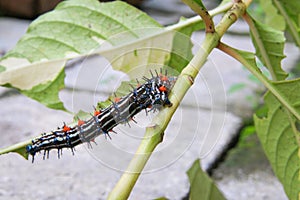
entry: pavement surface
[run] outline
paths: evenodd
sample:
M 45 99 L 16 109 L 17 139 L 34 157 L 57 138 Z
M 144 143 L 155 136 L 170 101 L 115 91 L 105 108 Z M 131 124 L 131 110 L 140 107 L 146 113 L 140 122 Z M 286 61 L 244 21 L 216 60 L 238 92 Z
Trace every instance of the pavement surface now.
M 181 199 L 186 196 L 189 190 L 188 178 L 185 172 L 191 165 L 195 159 L 200 158 L 203 169 L 208 169 L 223 154 L 231 140 L 236 137 L 244 118 L 252 115 L 253 104 L 248 97 L 253 95 L 262 87 L 249 80 L 249 74 L 241 65 L 219 51 L 213 51 L 195 83 L 176 112 L 165 134 L 164 141 L 158 147 L 153 154 L 134 188 L 130 199 L 152 199 L 164 196 L 171 199 Z M 138 124 L 131 123 L 131 127 L 125 126 L 117 126 L 118 135 L 112 135 L 112 140 L 105 140 L 103 136 L 96 139 L 97 144 L 91 149 L 84 145 L 78 146 L 74 157 L 70 151 L 64 150 L 62 159 L 58 159 L 55 151 L 51 152 L 49 159 L 43 160 L 41 155 L 37 155 L 34 164 L 25 160 L 17 154 L 8 154 L 0 156 L 0 199 L 105 199 L 116 183 L 132 157 L 143 135 L 143 130 L 151 120 L 152 114 L 146 117 L 142 112 L 137 118 Z M 287 199 L 281 185 L 275 176 L 258 143 L 249 149 L 237 148 L 236 152 L 230 152 L 226 158 L 213 172 L 213 177 L 227 199 Z M 61 111 L 51 110 L 11 89 L 0 88 L 0 114 L 2 118 L 0 122 L 1 136 L 0 148 L 26 140 L 39 134 L 51 130 L 65 122 L 72 122 L 72 115 Z M 60 93 L 61 98 L 67 108 L 73 111 L 83 110 L 92 111 L 97 101 L 105 99 L 112 91 L 105 89 L 117 87 L 115 81 L 124 75 L 109 69 L 98 69 L 99 59 L 105 65 L 106 60 L 100 57 L 88 60 L 89 69 L 85 69 L 85 65 L 79 64 L 66 69 L 67 77 L 65 81 L 67 88 Z M 24 34 L 30 21 L 1 17 L 0 22 L 0 50 L 6 51 L 12 48 L 20 37 Z M 235 47 L 247 50 L 253 50 L 248 36 L 225 35 L 223 41 Z M 299 55 L 299 50 L 289 44 L 286 49 L 287 57 L 283 64 L 291 67 Z M 100 81 L 104 89 L 94 92 L 95 84 L 99 84 L 99 80 L 90 77 L 98 77 L 103 73 L 107 73 L 108 80 Z M 228 93 L 231 87 L 238 83 L 244 83 L 249 87 L 234 93 Z M 195 45 L 195 49 L 204 36 L 204 32 L 196 32 L 192 39 Z M 174 22 L 167 17 L 167 12 L 162 19 L 159 15 L 152 14 L 163 24 L 169 24 Z M 246 31 L 244 22 L 240 22 L 230 30 Z M 148 11 L 154 13 L 160 9 L 154 4 L 158 1 L 153 1 Z M 244 160 L 245 154 L 250 155 Z M 184 12 L 191 13 L 184 8 Z M 253 101 L 260 101 L 259 97 Z

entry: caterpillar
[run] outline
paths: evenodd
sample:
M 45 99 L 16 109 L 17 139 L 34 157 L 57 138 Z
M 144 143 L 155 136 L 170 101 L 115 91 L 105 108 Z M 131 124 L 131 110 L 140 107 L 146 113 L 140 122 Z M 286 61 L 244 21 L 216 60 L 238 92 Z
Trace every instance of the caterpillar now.
M 163 76 L 162 71 L 159 75 L 156 70 L 156 76 L 150 71 L 152 78 L 143 77 L 145 83 L 141 85 L 139 83 L 136 88 L 132 86 L 132 91 L 127 95 L 123 97 L 114 99 L 116 101 L 112 101 L 111 105 L 104 109 L 95 110 L 91 118 L 85 121 L 78 118 L 77 125 L 72 127 L 65 124 L 62 127 L 50 132 L 41 134 L 40 136 L 32 140 L 30 144 L 26 146 L 26 152 L 32 156 L 32 163 L 36 154 L 36 153 L 44 151 L 43 159 L 49 158 L 49 151 L 56 148 L 58 152 L 58 158 L 60 158 L 63 148 L 70 148 L 74 156 L 74 147 L 85 142 L 91 146 L 90 142 L 94 140 L 99 135 L 103 134 L 111 139 L 109 132 L 116 132 L 112 129 L 119 124 L 128 123 L 138 113 L 142 110 L 146 110 L 149 109 L 155 111 L 161 106 L 172 106 L 172 103 L 168 100 L 168 95 L 176 80 L 176 77 L 167 77 L 167 70 Z

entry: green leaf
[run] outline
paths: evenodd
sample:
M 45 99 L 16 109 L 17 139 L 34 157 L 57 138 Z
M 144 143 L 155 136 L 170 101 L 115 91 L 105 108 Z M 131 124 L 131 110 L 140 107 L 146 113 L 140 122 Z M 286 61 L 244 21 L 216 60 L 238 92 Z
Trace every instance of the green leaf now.
M 31 144 L 31 140 L 27 140 L 29 141 L 26 141 L 12 145 L 8 147 L 1 149 L 0 150 L 0 155 L 8 153 L 13 152 L 20 154 L 22 156 L 26 159 L 28 159 L 28 153 L 26 151 L 25 146 L 28 146 L 26 145 Z
M 272 0 L 260 0 L 259 2 L 264 12 L 265 16 L 264 23 L 265 23 L 269 26 L 277 30 L 284 31 L 286 27 L 286 24 L 284 18 L 278 12 L 276 8 L 272 3 Z
M 41 93 L 46 93 L 50 95 L 46 98 L 39 98 L 38 100 L 49 107 L 60 109 L 62 108 L 61 104 L 50 102 L 46 99 L 53 99 L 58 97 L 58 89 L 63 88 L 63 83 L 60 78 L 64 72 L 63 69 L 67 60 L 93 54 L 101 54 L 113 61 L 117 56 L 127 53 L 125 58 L 120 62 L 113 62 L 113 68 L 125 71 L 129 71 L 130 67 L 144 64 L 151 62 L 156 63 L 164 63 L 170 52 L 154 51 L 149 48 L 145 50 L 141 47 L 152 47 L 157 49 L 160 47 L 170 51 L 172 47 L 172 31 L 165 32 L 165 34 L 161 34 L 162 30 L 157 22 L 144 13 L 129 5 L 120 1 L 109 3 L 100 3 L 95 0 L 79 1 L 81 0 L 63 1 L 54 11 L 41 16 L 30 25 L 26 34 L 20 39 L 15 48 L 6 54 L 0 61 L 1 70 L 0 77 L 0 85 L 8 85 L 17 88 L 30 97 L 37 97 Z M 60 81 L 56 87 L 51 87 L 52 91 L 47 91 L 51 88 L 48 85 L 56 81 Z M 157 33 L 158 38 L 152 36 Z M 105 46 L 99 50 L 101 44 Z M 143 40 L 137 41 L 141 38 L 147 38 Z M 122 45 L 122 48 L 116 47 Z
M 0 73 L 4 71 L 5 71 L 5 67 L 0 65 Z
M 64 85 L 64 81 L 65 75 L 64 71 L 58 75 L 53 81 L 48 81 L 47 83 L 38 85 L 33 87 L 31 90 L 23 90 L 22 93 L 33 99 L 34 99 L 40 102 L 44 102 L 49 108 L 64 110 L 65 110 L 63 103 L 60 100 L 57 95 L 56 91 L 63 89 Z
M 273 80 L 284 80 L 287 76 L 286 72 L 283 71 L 281 67 L 281 60 L 285 57 L 283 53 L 285 39 L 283 33 L 283 32 L 274 29 L 255 20 L 253 18 L 247 17 L 246 19 L 250 27 L 251 35 L 252 40 L 256 50 L 256 54 L 261 61 L 267 68 L 272 76 Z
M 18 42 L 17 46 L 0 60 L 0 85 L 18 88 L 20 91 L 29 96 L 52 108 L 63 109 L 61 102 L 57 99 L 59 90 L 63 87 L 64 72 L 63 68 L 67 60 L 84 56 L 99 54 L 104 56 L 110 60 L 114 69 L 120 70 L 130 75 L 133 80 L 136 76 L 141 79 L 141 74 L 150 71 L 143 67 L 140 73 L 129 73 L 134 66 L 146 66 L 150 63 L 163 64 L 169 61 L 173 63 L 171 67 L 175 71 L 180 72 L 184 65 L 179 59 L 178 63 L 174 62 L 173 56 L 170 57 L 171 52 L 182 47 L 175 43 L 174 36 L 177 30 L 182 30 L 186 36 L 190 36 L 191 32 L 201 27 L 201 18 L 195 17 L 181 21 L 174 25 L 162 29 L 158 23 L 144 13 L 120 1 L 109 3 L 100 3 L 96 0 L 88 0 L 84 1 L 76 0 L 62 2 L 54 11 L 44 14 L 31 24 L 27 32 L 22 39 Z M 25 148 L 32 141 L 26 141 L 1 150 L 0 154 L 11 152 L 21 152 L 22 156 L 27 155 Z M 227 3 L 211 11 L 211 16 L 216 15 L 230 8 L 233 3 Z M 98 103 L 98 107 L 106 107 L 111 103 L 107 101 Z M 129 89 L 128 84 L 123 88 L 122 86 L 118 92 L 122 94 Z M 86 113 L 81 112 L 78 116 L 85 119 Z M 112 62 L 122 55 L 121 62 Z M 187 54 L 182 57 L 188 56 L 192 54 Z M 161 68 L 160 64 L 157 68 Z
M 208 175 L 204 172 L 202 170 L 200 166 L 200 161 L 196 160 L 193 164 L 192 166 L 187 172 L 189 178 L 190 186 L 190 195 L 189 199 L 194 199 L 209 200 L 213 199 L 214 200 L 221 200 L 225 199 L 222 193 L 221 193 L 213 182 Z
M 265 98 L 265 103 L 268 109 L 267 116 L 255 116 L 254 119 L 257 132 L 265 152 L 269 160 L 276 175 L 283 185 L 286 193 L 290 199 L 298 199 L 300 192 L 300 182 L 299 178 L 300 162 L 299 152 L 300 134 L 295 125 L 296 121 L 292 116 L 282 105 L 272 93 L 268 92 Z M 285 98 L 300 112 L 300 94 L 299 90 L 300 86 L 300 80 L 286 81 L 274 84 L 274 85 L 281 93 L 285 94 Z
M 201 22 L 196 22 L 189 25 L 189 26 L 178 29 L 177 30 L 174 36 L 173 40 L 173 44 L 171 53 L 170 58 L 165 64 L 168 66 L 177 66 L 179 71 L 181 71 L 189 62 L 192 58 L 193 57 L 192 50 L 193 45 L 190 39 L 191 36 L 193 32 L 205 28 L 203 21 L 199 21 Z M 186 19 L 182 17 L 179 23 L 182 22 L 186 21 Z
M 172 67 L 172 66 L 176 66 L 178 71 L 180 72 L 189 62 L 193 56 L 192 51 L 193 44 L 192 43 L 190 39 L 191 36 L 194 31 L 202 30 L 205 29 L 205 25 L 202 19 L 198 16 L 195 17 L 187 19 L 183 17 L 182 16 L 180 20 L 177 24 L 166 27 L 166 30 L 174 30 L 176 31 L 173 39 L 173 44 L 171 53 L 169 61 L 168 59 L 165 64 Z M 219 6 L 209 12 L 210 15 L 213 16 L 223 11 L 231 8 L 232 2 L 229 0 L 223 0 Z M 204 7 L 201 1 L 197 1 L 197 4 L 198 3 Z
M 226 45 L 222 43 L 222 45 L 220 45 L 221 50 L 223 50 L 227 53 L 232 56 L 240 62 L 268 89 L 272 94 L 276 96 L 276 98 L 280 101 L 282 105 L 288 109 L 299 121 L 300 119 L 300 113 L 292 104 L 286 96 L 285 91 L 282 91 L 277 88 L 276 85 L 277 82 L 273 82 L 266 78 L 266 77 L 257 66 L 255 60 L 253 53 L 248 52 L 235 49 Z
M 273 4 L 277 9 L 278 11 L 283 17 L 285 21 L 287 26 L 286 26 L 293 38 L 297 46 L 300 47 L 300 12 L 299 14 L 300 7 L 300 3 L 299 1 L 283 0 L 272 0 Z
M 227 92 L 230 94 L 234 93 L 243 89 L 247 86 L 246 85 L 245 83 L 238 83 L 234 84 L 229 88 Z
M 84 1 L 76 0 L 61 2 L 55 10 L 47 13 L 41 16 L 30 25 L 28 31 L 17 44 L 15 48 L 6 54 L 0 61 L 0 85 L 14 87 L 31 97 L 37 97 L 41 93 L 53 95 L 45 98 L 35 98 L 46 106 L 58 109 L 62 109 L 61 103 L 48 103 L 47 98 L 52 99 L 58 97 L 58 89 L 64 88 L 62 82 L 56 87 L 52 87 L 53 91 L 42 92 L 40 88 L 45 88 L 50 89 L 46 85 L 51 82 L 60 80 L 66 62 L 70 59 L 83 57 L 96 54 L 100 54 L 108 59 L 115 70 L 119 70 L 125 72 L 133 79 L 137 77 L 141 77 L 153 67 L 147 64 L 154 63 L 156 68 L 161 68 L 164 64 L 168 64 L 175 71 L 180 72 L 191 57 L 191 44 L 183 42 L 174 38 L 177 30 L 183 33 L 181 35 L 187 36 L 183 41 L 188 41 L 192 31 L 200 28 L 201 23 L 201 19 L 198 17 L 191 18 L 167 28 L 163 28 L 153 19 L 137 9 L 123 2 L 119 1 L 108 3 L 100 3 L 96 0 L 88 0 Z M 232 5 L 228 3 L 212 11 L 212 16 L 221 13 Z M 139 70 L 131 70 L 139 65 Z M 180 45 L 184 45 L 184 51 L 179 49 L 183 47 Z M 38 93 L 34 94 L 38 89 Z
M 156 200 L 168 200 L 168 198 L 164 197 L 160 197 L 158 198 L 154 199 Z

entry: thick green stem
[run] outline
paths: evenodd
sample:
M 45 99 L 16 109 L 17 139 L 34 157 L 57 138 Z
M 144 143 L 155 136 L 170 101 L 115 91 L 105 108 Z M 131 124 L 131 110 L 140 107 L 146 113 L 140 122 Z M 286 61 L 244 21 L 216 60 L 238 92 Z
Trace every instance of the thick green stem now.
M 126 171 L 121 178 L 117 184 L 114 189 L 110 194 L 108 199 L 127 199 L 133 187 L 144 167 L 149 158 L 154 150 L 156 146 L 156 145 L 160 143 L 162 139 L 162 134 L 160 134 L 160 127 L 156 126 L 152 126 L 154 127 L 148 127 L 141 143 L 135 154 L 128 167 Z
M 140 174 L 145 166 L 147 161 L 158 144 L 162 141 L 163 133 L 177 108 L 186 93 L 193 83 L 193 81 L 200 69 L 204 64 L 209 54 L 212 50 L 218 43 L 217 35 L 216 34 L 207 36 L 201 48 L 193 58 L 186 68 L 182 72 L 178 78 L 174 86 L 170 95 L 170 100 L 173 105 L 172 107 L 163 109 L 153 120 L 152 124 L 155 124 L 151 127 L 147 127 L 145 135 L 142 141 L 129 165 L 124 173 L 114 188 L 109 195 L 108 199 L 126 199 L 129 197 L 130 193 Z M 205 47 L 207 51 L 201 50 Z
M 216 27 L 216 31 L 220 36 L 220 37 L 224 35 L 224 34 L 228 29 L 240 16 L 244 14 L 246 9 L 252 1 L 253 0 L 246 0 L 243 2 L 241 1 L 237 1 L 237 3 L 234 3 L 231 9 L 225 14 L 220 22 Z
M 121 177 L 116 185 L 109 195 L 108 199 L 127 199 L 140 174 L 145 166 L 149 158 L 156 147 L 162 140 L 164 131 L 184 96 L 193 83 L 199 71 L 206 61 L 209 54 L 218 44 L 220 39 L 228 28 L 245 12 L 245 8 L 250 4 L 251 0 L 245 0 L 245 3 L 240 1 L 234 4 L 231 10 L 225 14 L 219 25 L 216 28 L 216 32 L 212 33 L 207 33 L 201 47 L 189 63 L 180 74 L 173 88 L 169 97 L 173 105 L 172 107 L 163 109 L 153 120 L 153 126 L 147 128 L 144 138 L 137 150 L 126 171 Z

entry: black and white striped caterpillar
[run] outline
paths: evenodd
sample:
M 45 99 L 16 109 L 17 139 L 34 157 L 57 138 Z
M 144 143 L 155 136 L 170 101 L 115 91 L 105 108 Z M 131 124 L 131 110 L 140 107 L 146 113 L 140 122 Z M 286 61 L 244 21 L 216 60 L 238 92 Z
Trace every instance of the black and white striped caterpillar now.
M 58 157 L 60 157 L 63 148 L 70 148 L 74 155 L 74 147 L 82 143 L 86 142 L 89 144 L 98 136 L 102 134 L 110 138 L 109 132 L 114 132 L 113 128 L 119 124 L 128 123 L 133 117 L 135 115 L 145 108 L 147 113 L 147 109 L 155 110 L 159 106 L 172 106 L 172 103 L 169 101 L 168 96 L 170 90 L 176 81 L 176 77 L 168 77 L 166 72 L 164 76 L 161 72 L 159 75 L 156 71 L 156 75 L 149 79 L 144 76 L 145 83 L 134 88 L 129 94 L 121 98 L 116 98 L 109 107 L 101 110 L 95 110 L 93 116 L 89 119 L 85 121 L 78 119 L 77 125 L 72 127 L 65 124 L 62 127 L 48 133 L 44 133 L 32 140 L 32 144 L 26 145 L 26 150 L 28 154 L 32 155 L 32 162 L 34 162 L 34 157 L 36 153 L 44 151 L 44 159 L 49 157 L 49 151 L 56 148 L 58 151 Z

